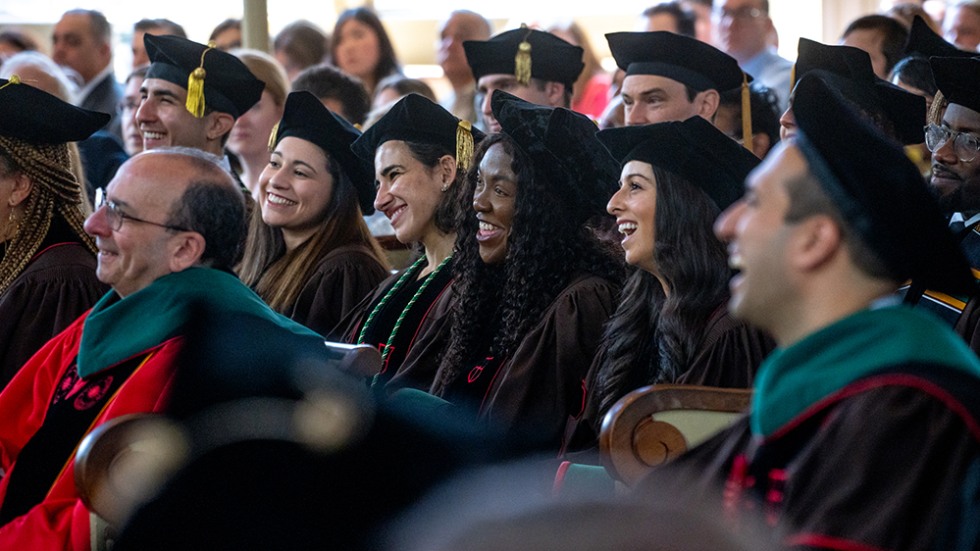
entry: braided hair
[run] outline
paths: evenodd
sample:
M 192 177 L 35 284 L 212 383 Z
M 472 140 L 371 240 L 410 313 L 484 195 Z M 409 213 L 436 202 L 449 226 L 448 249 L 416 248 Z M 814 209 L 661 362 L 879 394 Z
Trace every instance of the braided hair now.
M 72 172 L 72 160 L 67 143 L 49 144 L 35 144 L 11 137 L 0 136 L 0 169 L 5 177 L 22 173 L 29 177 L 34 184 L 25 203 L 24 216 L 15 233 L 6 246 L 6 251 L 0 263 L 0 294 L 3 294 L 16 277 L 20 275 L 38 250 L 46 237 L 55 216 L 60 216 L 82 244 L 94 254 L 97 250 L 94 239 L 84 231 L 83 196 L 82 187 Z

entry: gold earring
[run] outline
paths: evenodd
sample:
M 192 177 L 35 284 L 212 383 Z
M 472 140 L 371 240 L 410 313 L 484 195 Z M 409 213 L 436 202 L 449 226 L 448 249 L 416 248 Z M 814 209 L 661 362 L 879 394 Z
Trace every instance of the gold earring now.
M 6 235 L 2 236 L 5 241 L 17 235 L 21 228 L 21 218 L 17 216 L 15 211 L 11 210 L 8 215 L 8 223 L 5 228 L 3 228 Z

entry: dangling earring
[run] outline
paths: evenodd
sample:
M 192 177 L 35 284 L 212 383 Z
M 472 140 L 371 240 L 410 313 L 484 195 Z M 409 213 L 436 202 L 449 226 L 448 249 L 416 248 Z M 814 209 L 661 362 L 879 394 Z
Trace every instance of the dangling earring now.
M 17 216 L 15 210 L 11 209 L 8 215 L 8 222 L 4 228 L 4 234 L 2 238 L 4 241 L 8 241 L 14 237 L 19 233 L 21 225 L 21 218 Z

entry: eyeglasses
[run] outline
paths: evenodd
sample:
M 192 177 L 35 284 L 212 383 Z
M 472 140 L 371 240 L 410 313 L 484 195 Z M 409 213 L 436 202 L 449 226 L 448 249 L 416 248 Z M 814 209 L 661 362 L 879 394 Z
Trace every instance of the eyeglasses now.
M 953 149 L 958 159 L 962 162 L 970 162 L 976 159 L 980 150 L 980 138 L 975 134 L 967 132 L 959 132 L 934 124 L 929 124 L 924 127 L 925 137 L 925 143 L 929 151 L 934 154 L 941 148 L 951 139 L 953 140 Z
M 720 8 L 715 8 L 712 12 L 713 17 L 718 21 L 728 18 L 735 20 L 746 20 L 755 19 L 763 16 L 765 12 L 758 8 L 745 6 L 736 9 Z
M 115 202 L 107 200 L 107 196 L 102 188 L 97 188 L 95 198 L 96 212 L 104 207 L 106 210 L 106 219 L 112 231 L 119 231 L 125 220 L 147 224 L 178 232 L 187 231 L 193 231 L 186 228 L 154 222 L 136 217 L 123 213 Z

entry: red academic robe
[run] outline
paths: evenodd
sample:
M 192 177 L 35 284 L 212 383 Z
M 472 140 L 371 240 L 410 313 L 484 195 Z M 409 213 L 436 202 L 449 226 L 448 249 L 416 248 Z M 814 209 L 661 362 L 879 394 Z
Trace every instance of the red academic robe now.
M 74 368 L 84 323 L 87 313 L 42 348 L 30 359 L 0 395 L 0 435 L 0 466 L 7 475 L 16 469 L 19 453 L 41 426 L 57 386 L 69 368 Z M 81 501 L 75 488 L 74 473 L 74 451 L 65 459 L 65 466 L 42 502 L 27 512 L 0 528 L 0 549 L 21 550 L 90 549 L 89 511 Z M 89 430 L 111 419 L 133 413 L 162 411 L 170 391 L 175 373 L 175 362 L 183 337 L 174 337 L 139 354 L 145 359 L 102 408 Z M 0 483 L 0 504 L 6 497 L 10 476 L 5 476 Z

